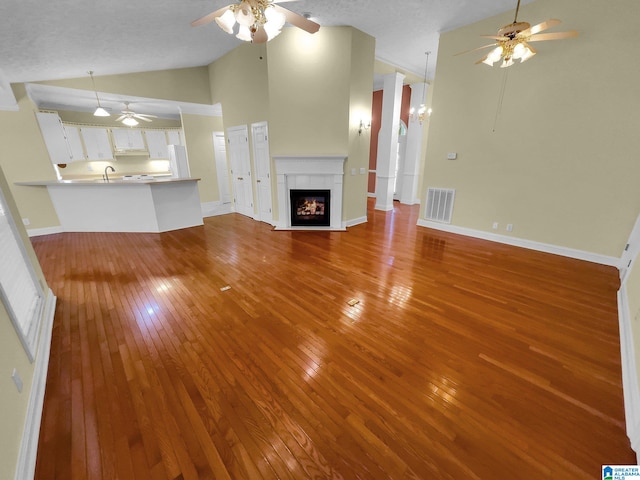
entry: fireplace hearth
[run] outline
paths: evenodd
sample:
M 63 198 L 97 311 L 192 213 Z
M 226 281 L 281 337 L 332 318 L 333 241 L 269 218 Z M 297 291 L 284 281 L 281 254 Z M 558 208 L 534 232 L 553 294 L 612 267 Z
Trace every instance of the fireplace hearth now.
M 290 189 L 291 220 L 291 226 L 330 226 L 330 190 L 310 190 Z

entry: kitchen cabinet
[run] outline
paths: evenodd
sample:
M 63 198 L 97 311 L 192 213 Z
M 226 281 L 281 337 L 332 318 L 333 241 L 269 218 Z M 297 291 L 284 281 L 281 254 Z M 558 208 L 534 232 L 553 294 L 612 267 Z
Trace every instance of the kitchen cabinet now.
M 176 129 L 172 130 L 167 130 L 167 134 L 168 142 L 169 145 L 183 145 L 184 147 L 184 138 L 183 131 L 181 130 Z
M 117 152 L 122 151 L 146 151 L 145 145 L 142 133 L 142 131 L 137 129 L 123 128 L 113 128 L 111 131 L 115 149 Z
M 86 148 L 86 156 L 88 161 L 97 160 L 113 160 L 113 154 L 107 128 L 95 127 L 83 127 L 79 129 Z
M 145 135 L 150 159 L 169 159 L 167 137 L 165 130 L 145 130 Z
M 71 125 L 63 125 L 65 134 L 70 152 L 71 157 L 71 161 L 79 161 L 86 160 L 84 149 L 81 138 L 79 128 L 75 126 Z
M 65 164 L 72 161 L 72 156 L 63 125 L 61 120 L 57 113 L 41 112 L 36 112 L 37 119 L 50 159 L 53 164 Z

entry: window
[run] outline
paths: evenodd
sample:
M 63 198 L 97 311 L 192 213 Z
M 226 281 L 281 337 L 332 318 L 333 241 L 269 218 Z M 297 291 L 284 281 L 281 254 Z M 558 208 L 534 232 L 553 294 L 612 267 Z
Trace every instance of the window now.
M 8 207 L 6 198 L 0 189 L 0 296 L 16 329 L 28 356 L 32 362 L 35 358 L 37 338 L 42 314 L 44 295 L 42 288 L 38 281 L 32 265 L 29 260 L 14 220 Z

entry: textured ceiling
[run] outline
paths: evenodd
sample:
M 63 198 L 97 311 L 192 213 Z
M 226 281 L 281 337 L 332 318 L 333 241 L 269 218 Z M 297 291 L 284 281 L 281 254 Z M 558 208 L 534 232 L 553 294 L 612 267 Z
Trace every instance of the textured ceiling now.
M 9 83 L 30 82 L 85 77 L 90 69 L 96 76 L 208 65 L 243 42 L 225 33 L 214 23 L 194 28 L 189 25 L 194 20 L 228 4 L 228 0 L 55 0 L 5 0 L 0 3 L 0 108 L 9 109 L 17 108 Z M 284 7 L 300 14 L 309 14 L 311 19 L 323 26 L 352 26 L 376 38 L 376 59 L 422 78 L 425 70 L 425 52 L 430 51 L 427 79 L 434 79 L 440 33 L 507 11 L 515 11 L 516 0 L 405 0 L 398 2 L 383 0 L 280 0 Z M 215 115 L 220 115 L 220 107 L 158 101 L 99 92 L 103 106 L 114 112 L 121 111 L 124 101 L 131 101 L 133 107 L 167 118 L 175 118 L 178 111 Z M 93 92 L 29 85 L 29 95 L 39 108 L 90 111 L 95 108 Z M 374 88 L 381 88 L 381 74 L 374 77 Z M 523 5 L 534 0 L 522 0 Z
M 222 31 L 214 24 L 194 28 L 190 26 L 191 21 L 227 4 L 228 0 L 56 0 L 6 0 L 0 3 L 0 72 L 8 82 L 24 82 L 81 77 L 90 69 L 98 76 L 102 75 L 207 65 L 238 45 L 240 41 Z M 383 0 L 300 0 L 287 2 L 284 6 L 298 13 L 311 13 L 312 19 L 324 26 L 351 25 L 375 37 L 377 58 L 423 77 L 426 51 L 431 51 L 429 78 L 433 77 L 440 33 L 509 10 L 515 10 L 516 0 L 405 0 L 398 2 Z

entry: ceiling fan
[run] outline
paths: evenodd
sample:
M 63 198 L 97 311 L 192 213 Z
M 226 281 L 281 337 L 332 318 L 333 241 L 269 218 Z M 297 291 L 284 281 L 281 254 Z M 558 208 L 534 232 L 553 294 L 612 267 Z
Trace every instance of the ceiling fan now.
M 191 25 L 195 27 L 215 21 L 221 29 L 230 34 L 234 34 L 234 27 L 237 21 L 239 26 L 236 36 L 241 40 L 256 43 L 265 43 L 279 34 L 285 23 L 289 23 L 309 33 L 314 33 L 319 30 L 320 25 L 310 20 L 306 16 L 300 15 L 282 7 L 276 4 L 292 0 L 241 0 L 239 3 L 228 5 L 206 15 L 192 22 Z
M 125 103 L 125 109 L 121 111 L 122 115 L 115 120 L 120 121 L 124 124 L 128 126 L 133 126 L 138 125 L 137 119 L 148 122 L 152 122 L 151 118 L 158 118 L 154 115 L 146 114 L 140 114 L 135 112 L 129 108 L 130 102 L 126 101 Z
M 578 36 L 578 32 L 574 30 L 563 32 L 539 34 L 543 31 L 560 24 L 562 20 L 550 19 L 533 26 L 526 22 L 518 22 L 517 18 L 520 6 L 520 0 L 518 0 L 514 21 L 500 28 L 497 35 L 480 35 L 484 38 L 495 39 L 496 43 L 491 44 L 456 54 L 460 55 L 487 48 L 495 47 L 491 52 L 476 62 L 476 64 L 483 63 L 490 66 L 502 59 L 501 69 L 514 65 L 514 60 L 520 60 L 521 63 L 529 59 L 538 52 L 528 43 L 530 42 L 565 39 Z

